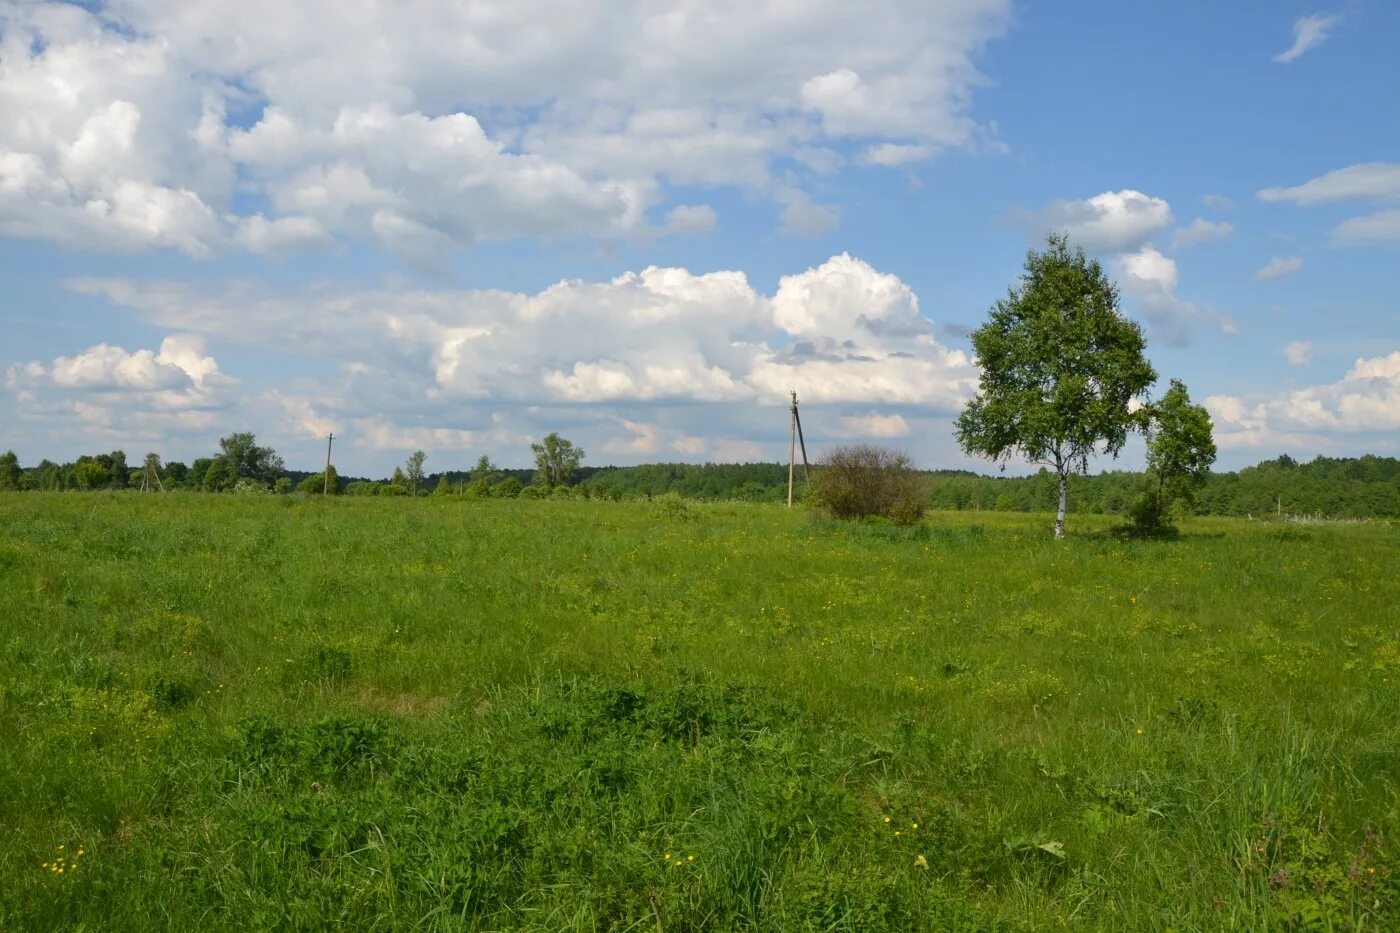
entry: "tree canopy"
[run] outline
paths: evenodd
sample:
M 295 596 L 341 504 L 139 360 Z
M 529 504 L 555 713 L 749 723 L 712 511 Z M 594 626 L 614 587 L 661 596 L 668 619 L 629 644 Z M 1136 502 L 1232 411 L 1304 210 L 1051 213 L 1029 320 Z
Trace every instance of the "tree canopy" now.
M 957 438 L 964 451 L 1005 463 L 1014 453 L 1055 470 L 1059 478 L 1059 505 L 1055 526 L 1056 538 L 1063 535 L 1067 477 L 1074 470 L 1086 471 L 1089 458 L 1101 451 L 1116 457 L 1133 429 L 1142 426 L 1143 418 L 1129 407 L 1156 380 L 1156 372 L 1146 358 L 1142 328 L 1119 312 L 1117 290 L 1098 262 L 1087 258 L 1081 249 L 1071 249 L 1065 236 L 1051 235 L 1044 251 L 1029 250 L 1021 279 L 991 311 L 988 321 L 971 336 L 982 371 L 978 392 L 957 419 Z
M 1216 456 L 1212 422 L 1206 408 L 1191 402 L 1186 386 L 1180 380 L 1172 379 L 1167 393 L 1149 408 L 1147 459 L 1148 486 L 1143 501 L 1133 509 L 1134 522 L 1145 532 L 1156 532 L 1166 524 L 1170 509 L 1174 502 L 1189 504 L 1198 488 L 1204 483 Z
M 536 484 L 551 488 L 567 485 L 571 482 L 586 452 L 555 432 L 551 432 L 540 442 L 531 445 L 536 464 Z
M 219 440 L 221 451 L 219 458 L 231 474 L 233 479 L 246 478 L 271 485 L 282 472 L 284 468 L 283 460 L 272 448 L 257 446 L 254 434 L 250 432 L 241 432 L 230 435 Z

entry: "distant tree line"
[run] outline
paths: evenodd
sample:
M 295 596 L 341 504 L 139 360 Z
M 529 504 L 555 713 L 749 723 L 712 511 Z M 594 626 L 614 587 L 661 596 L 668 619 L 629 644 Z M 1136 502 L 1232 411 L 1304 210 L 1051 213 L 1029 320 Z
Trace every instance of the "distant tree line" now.
M 786 497 L 787 465 L 778 463 L 714 464 L 658 463 L 627 467 L 577 467 L 570 483 L 547 486 L 536 469 L 505 469 L 482 456 L 472 470 L 424 473 L 415 494 L 477 498 L 578 498 L 624 500 L 675 494 L 690 499 L 781 503 Z M 1315 515 L 1332 518 L 1400 518 L 1400 459 L 1367 455 L 1357 458 L 1318 458 L 1305 464 L 1285 455 L 1236 472 L 1213 472 L 1205 478 L 1188 512 L 1200 515 Z M 275 452 L 257 445 L 250 434 L 233 436 L 219 454 L 187 464 L 173 461 L 160 464 L 164 488 L 218 492 L 321 492 L 325 486 L 324 474 L 285 470 Z M 918 472 L 926 504 L 932 509 L 1054 512 L 1057 506 L 1058 477 L 1048 469 L 1026 476 L 993 476 L 946 470 Z M 60 464 L 47 460 L 24 468 L 13 453 L 0 454 L 0 490 L 99 490 L 140 488 L 144 462 L 131 465 L 121 450 Z M 1128 515 L 1149 477 L 1143 472 L 1112 471 L 1069 478 L 1081 510 L 1097 514 Z M 400 467 L 388 479 L 344 478 L 332 471 L 331 494 L 414 496 L 406 470 Z
M 1189 511 L 1201 515 L 1314 515 L 1332 518 L 1400 518 L 1400 459 L 1367 455 L 1359 458 L 1318 458 L 1305 465 L 1285 455 L 1236 472 L 1214 472 L 1205 478 Z M 940 509 L 978 509 L 1008 511 L 1052 511 L 1056 506 L 1057 491 L 1054 473 L 1044 470 L 1029 477 L 989 477 L 966 472 L 930 473 L 931 506 Z M 1084 511 L 1099 514 L 1128 514 L 1144 484 L 1146 474 L 1129 470 L 1072 477 L 1076 498 Z

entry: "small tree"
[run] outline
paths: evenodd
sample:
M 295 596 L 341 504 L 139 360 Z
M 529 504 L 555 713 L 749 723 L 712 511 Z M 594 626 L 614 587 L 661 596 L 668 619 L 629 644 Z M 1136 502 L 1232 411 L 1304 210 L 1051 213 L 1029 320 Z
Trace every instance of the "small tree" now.
M 518 497 L 521 493 L 522 485 L 519 480 L 514 477 L 508 477 L 491 488 L 491 495 L 498 498 L 513 499 Z
M 314 495 L 325 495 L 328 489 L 330 495 L 338 495 L 342 493 L 336 468 L 332 465 L 325 471 L 312 474 L 303 479 L 297 488 L 299 492 Z M 327 474 L 330 478 L 327 484 Z
M 922 484 L 907 455 L 898 451 L 872 445 L 839 446 L 818 460 L 810 482 L 810 494 L 818 506 L 835 517 L 847 520 L 880 515 L 902 524 L 914 524 L 923 516 L 924 504 Z
M 1098 262 L 1087 259 L 1081 249 L 1071 250 L 1065 237 L 1052 234 L 1044 251 L 1029 250 L 1022 279 L 992 310 L 988 321 L 971 336 L 981 370 L 979 391 L 958 418 L 956 436 L 964 451 L 1004 462 L 1015 452 L 1054 470 L 1058 477 L 1058 506 L 1053 534 L 1063 537 L 1069 473 L 1087 470 L 1088 459 L 1100 450 L 1116 457 L 1133 429 L 1142 426 L 1144 416 L 1129 409 L 1130 400 L 1142 396 L 1157 376 L 1144 354 L 1145 342 L 1140 326 L 1119 312 L 1117 287 L 1107 278 Z
M 585 455 L 584 450 L 575 446 L 556 432 L 552 432 L 539 443 L 533 443 L 531 447 L 536 463 L 536 484 L 552 489 L 569 483 Z
M 483 454 L 478 460 L 471 473 L 471 480 L 476 481 L 483 481 L 489 485 L 497 480 L 499 473 L 498 467 L 492 463 L 488 455 Z
M 417 450 L 409 456 L 406 462 L 404 471 L 411 495 L 417 495 L 424 476 L 424 464 L 427 455 L 423 450 Z
M 1217 453 L 1213 437 L 1213 425 L 1208 412 L 1203 406 L 1192 403 L 1186 387 L 1181 381 L 1172 379 L 1169 389 L 1159 401 L 1148 408 L 1147 487 L 1132 507 L 1131 518 L 1135 531 L 1153 535 L 1168 527 L 1171 508 L 1174 503 L 1190 504 L 1196 492 L 1207 478 Z
M 440 474 L 439 479 L 433 493 L 434 496 L 443 496 L 441 497 L 451 496 L 455 491 L 447 473 Z

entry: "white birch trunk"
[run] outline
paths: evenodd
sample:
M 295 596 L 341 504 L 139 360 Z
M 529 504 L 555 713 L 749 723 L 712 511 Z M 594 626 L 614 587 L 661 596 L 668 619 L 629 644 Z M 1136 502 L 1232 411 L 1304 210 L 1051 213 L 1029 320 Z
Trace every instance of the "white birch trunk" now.
M 1058 507 L 1054 531 L 1054 538 L 1058 540 L 1064 537 L 1064 527 L 1066 511 L 1067 491 L 1067 475 L 1063 470 L 1059 472 L 1058 499 Z

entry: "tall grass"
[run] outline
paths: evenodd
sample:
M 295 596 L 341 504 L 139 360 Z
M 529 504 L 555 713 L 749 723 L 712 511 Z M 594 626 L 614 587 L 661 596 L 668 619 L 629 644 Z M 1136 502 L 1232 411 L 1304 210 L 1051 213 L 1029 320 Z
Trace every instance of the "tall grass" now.
M 1394 929 L 1400 926 L 1395 838 L 1400 834 L 1400 533 L 1392 526 L 1286 526 L 1196 519 L 1176 541 L 1122 541 L 1088 518 L 1066 542 L 1050 541 L 1044 515 L 936 513 L 914 528 L 830 522 L 767 505 L 265 498 L 33 494 L 0 499 L 0 929 L 319 928 L 392 929 Z

